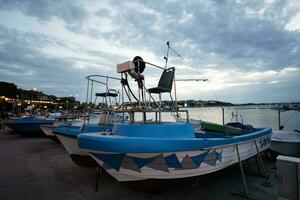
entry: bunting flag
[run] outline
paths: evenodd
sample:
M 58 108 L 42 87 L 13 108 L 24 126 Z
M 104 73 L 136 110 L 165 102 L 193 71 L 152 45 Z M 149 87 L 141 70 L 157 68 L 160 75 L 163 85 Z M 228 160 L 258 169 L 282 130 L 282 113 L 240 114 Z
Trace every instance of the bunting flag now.
M 182 167 L 180 162 L 175 153 L 174 153 L 170 155 L 165 157 L 165 159 L 166 163 L 169 168 L 181 169 Z
M 114 169 L 118 171 L 119 171 L 119 170 L 121 166 L 122 161 L 125 155 L 126 154 L 104 154 L 96 153 L 92 153 L 92 155 L 104 162 L 104 163 L 108 165 Z
M 189 156 L 187 153 L 181 160 L 176 153 L 169 154 L 165 158 L 163 154 L 162 154 L 149 158 L 144 158 L 128 156 L 124 153 L 120 154 L 112 154 L 94 153 L 90 153 L 104 163 L 102 167 L 106 169 L 114 169 L 119 172 L 120 168 L 127 169 L 141 173 L 141 168 L 146 167 L 153 169 L 162 171 L 169 172 L 169 168 L 172 168 L 176 170 L 185 169 L 195 169 L 200 167 L 201 163 L 205 163 L 211 166 L 215 166 L 217 161 L 222 162 L 222 151 L 218 152 L 214 149 L 210 151 L 202 152 L 198 155 L 194 156 Z
M 157 170 L 166 171 L 164 172 L 169 172 L 168 167 L 166 164 L 165 159 L 163 156 L 163 154 L 161 154 L 159 155 L 153 158 L 155 159 L 151 162 L 152 163 L 147 164 L 147 167 Z
M 198 168 L 201 164 L 208 154 L 208 150 L 207 152 L 201 154 L 190 158 L 192 159 L 192 160 L 196 166 Z
M 146 165 L 150 163 L 155 159 L 153 158 L 141 158 L 131 157 L 135 162 L 137 165 L 139 169 L 140 169 Z

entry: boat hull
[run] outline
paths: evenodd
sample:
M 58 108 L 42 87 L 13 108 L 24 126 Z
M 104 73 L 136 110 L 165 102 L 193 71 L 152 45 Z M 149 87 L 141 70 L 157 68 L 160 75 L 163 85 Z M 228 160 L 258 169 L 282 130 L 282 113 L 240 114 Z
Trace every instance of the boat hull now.
M 300 133 L 294 132 L 274 131 L 271 139 L 271 144 L 270 149 L 274 152 L 278 154 L 280 154 L 290 156 L 300 157 Z
M 78 142 L 77 138 L 56 134 L 57 137 L 64 147 L 68 153 L 74 163 L 80 166 L 85 167 L 94 166 L 98 164 L 84 151 L 78 148 Z
M 53 125 L 54 121 L 50 120 L 41 120 L 43 121 L 25 122 L 4 122 L 4 124 L 8 127 L 15 133 L 21 134 L 24 135 L 41 135 L 39 136 L 45 135 L 43 131 L 40 127 L 40 126 L 45 125 Z
M 121 182 L 136 181 L 151 179 L 177 179 L 198 176 L 218 171 L 238 162 L 236 147 L 237 146 L 241 160 L 245 160 L 256 155 L 257 151 L 255 141 L 260 152 L 266 150 L 270 145 L 271 137 L 270 134 L 250 141 L 217 147 L 205 148 L 193 151 L 167 152 L 145 153 L 117 153 L 98 151 L 87 151 L 97 162 L 101 166 L 116 179 Z
M 82 122 L 66 122 L 68 123 L 60 122 L 56 122 L 52 125 L 41 125 L 40 127 L 45 134 L 47 136 L 52 137 L 56 136 L 54 132 L 54 129 L 61 127 L 69 127 L 73 126 L 74 128 L 78 128 L 79 130 L 80 126 L 81 128 Z
M 274 141 L 272 140 L 270 148 L 273 151 L 279 154 L 291 156 L 300 157 L 300 143 L 296 142 L 290 142 Z
M 46 136 L 52 137 L 56 136 L 55 135 L 53 132 L 54 129 L 58 127 L 59 126 L 51 125 L 41 125 L 40 127 Z
M 93 166 L 97 165 L 96 161 L 91 158 L 85 151 L 79 148 L 78 143 L 78 135 L 87 133 L 92 132 L 100 132 L 108 130 L 112 130 L 113 125 L 107 124 L 109 125 L 87 125 L 84 127 L 84 131 L 80 130 L 83 128 L 80 126 L 66 126 L 64 125 L 58 128 L 53 130 L 54 133 L 62 144 L 70 156 L 74 163 L 80 166 L 85 167 Z

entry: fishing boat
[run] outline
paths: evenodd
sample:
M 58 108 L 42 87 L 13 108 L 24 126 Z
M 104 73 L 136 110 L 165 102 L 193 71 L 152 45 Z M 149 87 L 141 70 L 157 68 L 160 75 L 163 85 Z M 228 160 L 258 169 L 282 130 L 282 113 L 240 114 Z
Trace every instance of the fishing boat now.
M 53 125 L 40 125 L 40 127 L 44 134 L 49 137 L 54 137 L 55 135 L 53 132 L 54 129 L 59 127 L 60 125 L 61 127 L 61 123 L 57 122 L 54 122 Z
M 121 123 L 115 124 L 111 132 L 79 134 L 78 139 L 79 147 L 88 153 L 97 163 L 117 180 L 121 182 L 136 181 L 155 179 L 155 180 L 184 178 L 197 176 L 214 172 L 252 157 L 269 148 L 271 140 L 271 128 L 257 128 L 247 129 L 237 128 L 238 132 L 224 131 L 226 132 L 206 130 L 195 132 L 193 125 L 189 121 L 188 110 L 177 110 L 176 91 L 173 110 L 163 110 L 161 98 L 163 93 L 169 93 L 172 99 L 172 87 L 175 82 L 175 67 L 167 68 L 167 58 L 165 67 L 161 67 L 157 65 L 144 61 L 141 57 L 137 56 L 132 61 L 128 61 L 117 66 L 117 70 L 121 75 L 122 79 L 121 82 L 122 88 L 128 96 L 133 96 L 137 101 L 137 107 L 126 110 L 126 108 L 122 108 L 122 112 L 129 112 L 129 123 Z M 145 78 L 143 74 L 146 64 L 163 70 L 162 74 L 157 87 L 153 88 L 147 89 L 145 85 Z M 163 112 L 182 113 L 186 114 L 186 122 L 169 122 L 163 121 L 162 116 Z M 127 77 L 133 77 L 137 84 L 138 88 L 138 95 L 134 96 Z M 145 121 L 147 114 L 155 112 L 155 120 L 151 122 Z M 143 121 L 136 121 L 134 115 L 139 112 L 143 115 Z M 150 98 L 157 107 L 156 109 L 151 108 L 146 100 Z M 153 94 L 159 94 L 159 102 L 154 101 Z
M 286 131 L 285 132 L 284 127 L 281 123 L 281 112 L 290 111 L 294 111 L 299 112 L 299 108 L 285 107 L 280 106 L 276 108 L 278 112 L 278 131 L 273 131 L 273 133 L 271 139 L 271 143 L 270 150 L 276 154 L 274 155 L 279 155 L 277 154 L 291 156 L 300 157 L 300 131 L 298 130 L 290 131 Z
M 79 148 L 77 139 L 78 135 L 93 132 L 104 132 L 111 131 L 113 127 L 114 123 L 128 121 L 128 114 L 115 113 L 115 109 L 109 108 L 118 103 L 117 99 L 118 95 L 118 91 L 108 88 L 108 80 L 115 78 L 106 76 L 99 75 L 92 75 L 85 77 L 88 81 L 88 85 L 92 87 L 87 89 L 89 95 L 90 97 L 94 94 L 89 94 L 90 91 L 92 93 L 94 83 L 99 83 L 106 86 L 106 92 L 100 93 L 95 93 L 95 99 L 93 104 L 96 105 L 98 98 L 102 98 L 101 104 L 105 106 L 101 109 L 97 108 L 89 110 L 88 108 L 86 117 L 83 121 L 83 126 L 63 125 L 59 127 L 54 129 L 53 132 L 55 134 L 66 150 L 75 164 L 85 167 L 92 166 L 96 165 L 96 162 L 84 151 Z M 94 77 L 106 78 L 106 82 L 102 82 Z M 90 99 L 90 102 L 86 102 L 86 105 L 91 105 L 92 100 Z M 114 99 L 114 104 L 112 99 L 112 98 Z M 86 97 L 89 99 L 89 96 Z
M 272 137 L 271 140 L 271 144 L 270 149 L 278 154 L 290 156 L 300 157 L 300 134 L 299 132 L 295 132 L 289 131 L 291 132 L 285 131 L 273 131 Z
M 114 125 L 106 124 L 88 124 L 83 127 L 81 126 L 71 126 L 65 125 L 57 128 L 53 130 L 53 132 L 57 137 L 68 153 L 74 163 L 80 166 L 87 167 L 96 165 L 96 163 L 87 153 L 80 149 L 79 150 L 77 138 L 79 134 L 85 134 L 91 132 L 103 132 L 107 131 L 112 130 L 113 126 Z
M 62 117 L 62 114 L 60 112 L 56 112 L 52 113 L 49 112 L 48 114 L 48 118 L 51 119 L 58 119 Z
M 40 127 L 42 125 L 53 125 L 53 124 L 55 120 L 42 118 L 40 117 L 34 116 L 30 116 L 28 117 L 23 117 L 15 119 L 9 120 L 4 121 L 4 125 L 5 125 L 10 128 L 13 132 L 25 135 L 41 135 L 39 136 L 45 135 Z
M 54 125 L 40 125 L 40 127 L 46 136 L 51 137 L 55 137 L 55 135 L 53 131 L 55 131 L 53 130 L 60 127 L 69 126 L 76 126 L 74 127 L 78 126 L 81 127 L 83 123 L 83 122 L 79 120 L 76 120 L 72 121 L 56 121 L 52 124 Z

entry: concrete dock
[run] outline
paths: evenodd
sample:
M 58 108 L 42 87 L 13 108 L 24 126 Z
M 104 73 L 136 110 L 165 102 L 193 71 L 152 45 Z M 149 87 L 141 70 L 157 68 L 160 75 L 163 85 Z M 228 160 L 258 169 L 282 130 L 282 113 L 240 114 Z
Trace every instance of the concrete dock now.
M 83 168 L 74 164 L 63 147 L 58 141 L 45 137 L 26 137 L 9 133 L 0 133 L 0 200 L 9 199 L 73 199 L 110 199 L 114 200 L 125 199 L 131 200 L 140 199 L 164 199 L 168 200 L 187 199 L 246 199 L 232 193 L 243 193 L 243 184 L 238 164 L 213 174 L 202 176 L 197 178 L 171 181 L 166 181 L 156 184 L 154 190 L 152 186 L 147 185 L 147 189 L 140 190 L 140 184 L 135 184 L 130 186 L 121 184 L 106 173 L 102 174 L 99 181 L 98 192 L 95 192 L 95 187 L 97 171 L 95 167 Z M 277 199 L 277 192 L 275 176 L 275 163 L 268 159 L 264 159 L 264 163 L 269 177 L 269 181 L 259 176 L 256 164 L 255 159 L 250 159 L 244 163 L 249 192 L 252 199 Z

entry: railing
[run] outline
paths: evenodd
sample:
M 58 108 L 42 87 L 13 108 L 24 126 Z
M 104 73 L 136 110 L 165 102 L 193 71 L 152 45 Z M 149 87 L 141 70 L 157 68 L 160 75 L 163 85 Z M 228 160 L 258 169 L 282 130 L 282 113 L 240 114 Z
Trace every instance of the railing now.
M 186 122 L 189 123 L 189 115 L 188 110 L 156 110 L 152 109 L 142 110 L 137 110 L 132 109 L 128 110 L 107 110 L 108 113 L 126 113 L 126 111 L 129 115 L 129 123 L 134 123 L 135 121 L 135 113 L 142 113 L 142 123 L 146 124 L 148 122 L 146 118 L 146 114 L 149 113 L 155 113 L 155 123 L 161 123 L 161 116 L 158 116 L 162 113 L 186 113 Z M 124 120 L 124 116 L 123 114 L 123 118 Z

